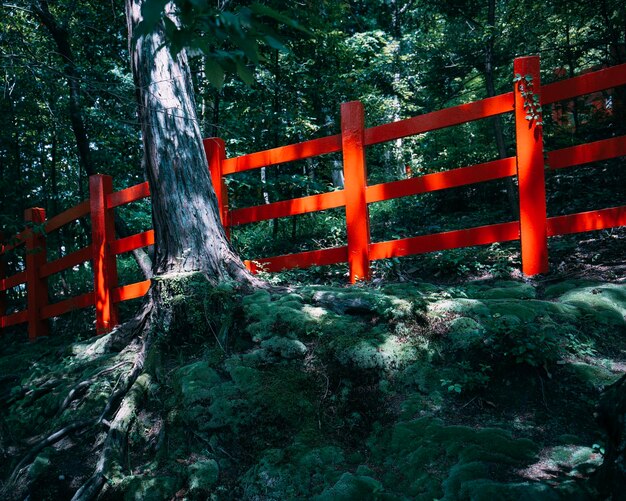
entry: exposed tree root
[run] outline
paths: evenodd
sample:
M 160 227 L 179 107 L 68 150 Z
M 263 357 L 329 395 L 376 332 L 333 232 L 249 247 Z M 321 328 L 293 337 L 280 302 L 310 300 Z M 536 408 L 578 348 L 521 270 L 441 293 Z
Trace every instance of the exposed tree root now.
M 72 498 L 73 501 L 82 501 L 95 499 L 103 488 L 107 479 L 111 480 L 111 477 L 120 475 L 122 467 L 123 459 L 126 455 L 128 431 L 133 422 L 144 394 L 150 383 L 150 376 L 144 373 L 137 378 L 122 401 L 110 426 L 95 472 L 81 487 Z
M 168 289 L 167 279 L 154 282 L 141 311 L 135 318 L 126 324 L 112 336 L 110 347 L 114 349 L 126 343 L 139 344 L 133 366 L 127 374 L 121 387 L 113 393 L 98 420 L 106 423 L 107 416 L 113 414 L 96 469 L 92 475 L 76 492 L 71 501 L 85 501 L 95 499 L 99 496 L 108 481 L 112 483 L 122 478 L 128 442 L 128 433 L 140 408 L 141 401 L 152 380 L 146 366 L 146 360 L 158 333 L 168 333 L 172 324 L 173 312 L 171 307 L 168 303 L 171 293 Z
M 195 307 L 201 308 L 207 319 L 207 329 L 210 329 L 210 302 L 206 303 L 202 281 L 197 279 L 197 274 L 186 274 L 163 276 L 153 279 L 153 284 L 138 315 L 106 337 L 98 338 L 87 351 L 95 357 L 105 352 L 119 352 L 122 360 L 93 374 L 87 379 L 76 382 L 71 386 L 57 411 L 57 417 L 87 390 L 98 378 L 122 368 L 115 388 L 98 414 L 88 419 L 74 422 L 38 441 L 20 461 L 3 487 L 0 497 L 5 498 L 14 491 L 18 480 L 28 471 L 28 467 L 43 449 L 52 445 L 72 433 L 91 428 L 97 434 L 104 428 L 106 432 L 93 473 L 75 493 L 72 499 L 79 501 L 92 500 L 114 491 L 121 480 L 128 474 L 126 461 L 129 431 L 141 410 L 142 400 L 152 381 L 151 374 L 159 368 L 154 364 L 159 358 L 157 350 L 180 334 L 179 322 L 185 323 L 190 300 L 197 294 Z M 211 283 L 207 281 L 206 286 L 211 289 Z
M 30 464 L 43 449 L 57 442 L 71 433 L 96 425 L 98 421 L 96 418 L 74 422 L 53 433 L 37 443 L 22 459 L 14 469 L 12 473 L 0 490 L 0 494 L 3 499 L 7 499 L 9 492 L 11 492 L 16 480 L 24 470 L 26 466 Z
M 70 389 L 66 397 L 60 406 L 57 412 L 57 415 L 62 414 L 73 401 L 86 391 L 98 378 L 115 370 L 127 364 L 129 362 L 124 361 L 109 367 L 108 367 L 98 372 L 88 379 L 79 382 Z

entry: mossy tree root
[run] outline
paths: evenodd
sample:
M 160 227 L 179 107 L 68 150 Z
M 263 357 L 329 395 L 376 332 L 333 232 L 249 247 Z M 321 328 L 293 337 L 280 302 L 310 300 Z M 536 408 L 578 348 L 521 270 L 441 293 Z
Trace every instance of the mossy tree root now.
M 154 279 L 143 308 L 135 318 L 120 328 L 111 339 L 109 346 L 112 350 L 128 342 L 126 349 L 134 349 L 136 353 L 132 368 L 124 378 L 124 384 L 111 396 L 100 417 L 101 422 L 110 425 L 94 473 L 77 491 L 71 501 L 89 501 L 97 498 L 109 489 L 115 489 L 115 485 L 124 477 L 129 431 L 141 409 L 143 398 L 152 381 L 147 361 L 152 350 L 158 350 L 157 340 L 166 338 L 170 333 L 174 317 L 174 309 L 171 303 L 172 296 L 181 291 L 181 280 L 176 277 L 169 279 Z M 105 419 L 110 415 L 115 416 L 109 424 Z

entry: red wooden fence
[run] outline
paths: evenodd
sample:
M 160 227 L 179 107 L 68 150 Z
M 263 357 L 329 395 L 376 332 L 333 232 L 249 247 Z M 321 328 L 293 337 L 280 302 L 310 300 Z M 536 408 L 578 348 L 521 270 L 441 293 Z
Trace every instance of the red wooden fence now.
M 205 139 L 204 145 L 223 223 L 228 234 L 232 226 L 346 206 L 347 245 L 339 247 L 259 259 L 245 264 L 254 272 L 260 269 L 270 271 L 349 262 L 351 283 L 370 277 L 370 261 L 448 249 L 516 240 L 521 242 L 523 273 L 530 275 L 548 272 L 547 237 L 626 225 L 626 206 L 547 218 L 545 190 L 542 127 L 536 114 L 545 105 L 626 84 L 626 64 L 597 71 L 544 86 L 540 84 L 538 56 L 515 59 L 513 73 L 522 76 L 509 93 L 399 121 L 365 129 L 363 105 L 359 102 L 343 103 L 341 110 L 341 134 L 226 159 L 224 143 L 220 138 Z M 113 219 L 115 208 L 151 196 L 147 182 L 113 193 L 110 176 L 97 175 L 90 178 L 90 199 L 48 220 L 43 209 L 34 208 L 26 210 L 25 221 L 44 226 L 43 232 L 34 227 L 25 230 L 13 239 L 14 243 L 1 246 L 0 256 L 19 245 L 26 245 L 25 270 L 8 277 L 0 261 L 0 329 L 27 322 L 30 340 L 49 334 L 47 320 L 73 310 L 95 305 L 97 333 L 108 332 L 119 322 L 117 303 L 143 296 L 150 286 L 150 280 L 118 286 L 116 256 L 155 243 L 153 230 L 118 239 L 114 236 Z M 517 156 L 397 181 L 368 186 L 366 180 L 365 148 L 372 145 L 509 112 L 515 112 Z M 370 243 L 368 204 L 386 200 L 518 175 L 520 220 L 472 228 L 382 242 Z M 257 206 L 230 210 L 224 177 L 228 175 L 339 151 L 343 152 L 345 189 Z M 560 169 L 626 155 L 626 135 L 548 152 L 547 163 L 550 169 Z M 46 234 L 86 215 L 92 219 L 92 245 L 50 262 L 46 258 Z M 93 266 L 94 276 L 93 292 L 48 304 L 47 277 L 90 260 Z M 6 315 L 6 290 L 26 283 L 27 309 Z

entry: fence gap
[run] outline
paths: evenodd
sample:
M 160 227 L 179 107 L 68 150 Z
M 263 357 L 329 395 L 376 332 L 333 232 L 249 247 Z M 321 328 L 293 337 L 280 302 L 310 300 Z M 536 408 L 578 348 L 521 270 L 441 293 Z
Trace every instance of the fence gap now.
M 42 227 L 46 220 L 45 208 L 30 208 L 25 210 L 24 219 L 32 227 L 26 231 L 25 248 L 25 255 L 27 299 L 28 330 L 29 340 L 33 342 L 36 338 L 49 335 L 49 326 L 47 320 L 42 319 L 42 310 L 48 303 L 47 279 L 40 276 L 42 267 L 46 264 L 47 259 L 46 250 L 46 242 Z
M 529 276 L 548 272 L 547 224 L 545 178 L 544 172 L 543 139 L 541 104 L 540 62 L 537 55 L 514 59 L 514 93 L 517 169 L 519 187 L 520 229 L 522 272 Z
M 370 279 L 369 248 L 370 240 L 369 219 L 365 193 L 367 176 L 364 143 L 364 107 L 358 100 L 341 104 L 341 130 L 343 154 L 344 180 L 349 270 L 351 283 Z
M 113 302 L 112 291 L 118 284 L 116 255 L 111 251 L 111 245 L 115 240 L 114 215 L 113 209 L 107 209 L 107 197 L 113 192 L 111 176 L 97 174 L 89 177 L 90 193 L 90 213 L 92 225 L 92 257 L 94 281 L 94 296 L 96 311 L 96 334 L 103 334 L 111 331 L 119 322 L 118 305 Z

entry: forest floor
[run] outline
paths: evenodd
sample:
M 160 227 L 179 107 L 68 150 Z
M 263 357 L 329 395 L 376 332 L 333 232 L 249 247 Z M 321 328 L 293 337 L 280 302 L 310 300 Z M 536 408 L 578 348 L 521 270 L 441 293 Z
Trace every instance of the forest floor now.
M 107 481 L 102 499 L 240 499 L 263 500 L 306 499 L 328 500 L 397 499 L 598 499 L 591 479 L 603 460 L 604 438 L 595 417 L 603 389 L 626 373 L 626 254 L 624 233 L 616 230 L 584 240 L 562 240 L 551 251 L 553 273 L 528 281 L 517 275 L 417 276 L 410 270 L 398 270 L 399 281 L 377 280 L 373 285 L 348 288 L 305 284 L 241 296 L 229 285 L 209 289 L 199 276 L 182 284 L 180 297 L 171 298 L 178 308 L 177 335 L 161 338 L 149 361 L 143 403 L 133 416 L 124 463 Z M 0 338 L 0 474 L 6 499 L 67 499 L 93 473 L 108 421 L 81 428 L 52 443 L 42 441 L 61 428 L 97 417 L 118 385 L 121 372 L 132 356 L 126 351 L 107 353 L 89 331 L 81 337 L 57 324 L 52 337 L 28 345 L 17 333 Z

